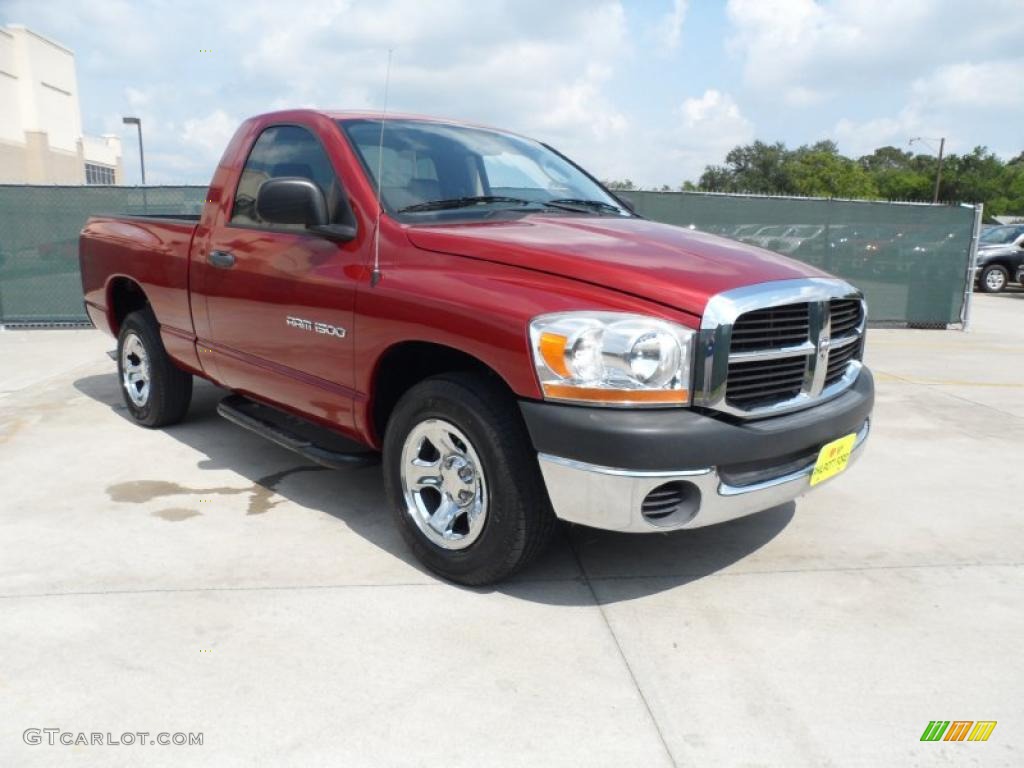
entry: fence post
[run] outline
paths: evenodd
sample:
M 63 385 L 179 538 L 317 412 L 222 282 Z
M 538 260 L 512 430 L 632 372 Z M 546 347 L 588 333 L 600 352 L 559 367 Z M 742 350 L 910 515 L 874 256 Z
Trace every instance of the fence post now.
M 983 203 L 977 203 L 974 207 L 975 214 L 966 275 L 964 303 L 962 313 L 962 329 L 965 333 L 969 328 L 970 310 L 973 297 L 974 273 L 981 223 L 983 216 Z

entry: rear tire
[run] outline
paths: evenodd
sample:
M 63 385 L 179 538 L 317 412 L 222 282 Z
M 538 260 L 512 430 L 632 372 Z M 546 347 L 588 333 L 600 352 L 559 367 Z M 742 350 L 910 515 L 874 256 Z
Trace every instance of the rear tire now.
M 118 371 L 122 394 L 130 416 L 137 423 L 150 428 L 167 426 L 181 421 L 187 412 L 192 396 L 192 375 L 178 368 L 169 357 L 160 337 L 158 322 L 150 309 L 129 313 L 122 324 L 118 339 L 117 355 Z
M 980 291 L 988 293 L 998 293 L 1004 291 L 1009 280 L 1009 274 L 1007 269 L 1000 265 L 992 265 L 985 268 L 980 276 L 979 283 Z
M 439 375 L 417 384 L 400 399 L 389 420 L 384 438 L 383 461 L 387 496 L 403 538 L 421 562 L 442 577 L 465 585 L 485 585 L 505 579 L 535 559 L 549 543 L 556 525 L 533 449 L 513 396 L 490 377 L 469 373 Z

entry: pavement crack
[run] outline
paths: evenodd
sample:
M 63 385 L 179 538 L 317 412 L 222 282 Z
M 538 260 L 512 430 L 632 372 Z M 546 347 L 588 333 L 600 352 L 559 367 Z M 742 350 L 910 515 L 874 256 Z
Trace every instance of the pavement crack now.
M 660 724 L 643 690 L 615 632 L 579 555 L 574 542 L 570 539 L 569 547 L 576 562 L 585 583 L 604 623 L 613 641 L 619 656 L 643 704 L 649 718 L 657 734 L 663 749 L 670 763 L 674 768 L 678 768 L 678 763 L 670 748 Z
M 708 578 L 732 578 L 748 576 L 768 576 L 778 574 L 804 574 L 885 571 L 892 571 L 916 569 L 977 568 L 1012 568 L 1021 567 L 1024 563 L 1020 562 L 990 563 L 970 562 L 960 563 L 929 563 L 846 566 L 769 569 L 725 571 L 718 571 L 709 574 L 704 572 L 680 572 L 653 574 L 632 574 L 586 577 L 586 581 L 605 582 L 616 582 L 642 580 L 659 580 L 687 578 L 701 579 Z

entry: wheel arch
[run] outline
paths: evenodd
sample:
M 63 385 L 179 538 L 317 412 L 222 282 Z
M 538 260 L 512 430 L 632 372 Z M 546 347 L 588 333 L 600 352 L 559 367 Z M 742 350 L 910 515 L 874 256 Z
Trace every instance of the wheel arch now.
M 513 395 L 512 387 L 493 367 L 474 355 L 440 343 L 415 340 L 409 340 L 396 343 L 386 349 L 378 358 L 372 374 L 367 425 L 374 445 L 380 447 L 387 424 L 396 404 L 407 391 L 425 379 L 445 373 L 462 372 L 473 372 L 485 375 Z
M 112 334 L 117 337 L 125 318 L 129 313 L 151 307 L 149 299 L 141 285 L 135 280 L 127 276 L 119 275 L 109 279 L 106 291 L 107 309 L 107 320 Z
M 1002 268 L 1012 275 L 1014 269 L 1009 258 L 996 257 L 992 259 L 981 266 L 981 271 L 983 272 L 989 268 L 997 266 Z

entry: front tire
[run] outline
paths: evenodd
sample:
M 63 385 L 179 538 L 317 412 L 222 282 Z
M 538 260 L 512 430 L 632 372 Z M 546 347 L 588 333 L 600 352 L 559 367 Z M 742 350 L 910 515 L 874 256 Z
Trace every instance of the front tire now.
M 500 384 L 481 374 L 446 374 L 425 380 L 408 391 L 397 404 L 389 420 L 384 438 L 383 457 L 386 491 L 402 536 L 419 560 L 431 570 L 449 580 L 466 585 L 485 585 L 505 579 L 535 559 L 549 542 L 556 524 L 530 442 L 513 397 Z
M 1003 291 L 1006 287 L 1009 279 L 1009 275 L 1007 269 L 1000 265 L 990 265 L 984 269 L 980 277 L 979 284 L 981 291 L 988 293 L 998 293 Z
M 124 320 L 118 337 L 117 360 L 122 394 L 130 416 L 137 423 L 150 428 L 164 427 L 181 421 L 187 412 L 192 396 L 192 376 L 175 365 L 168 355 L 160 337 L 157 320 L 149 309 L 129 313 Z

